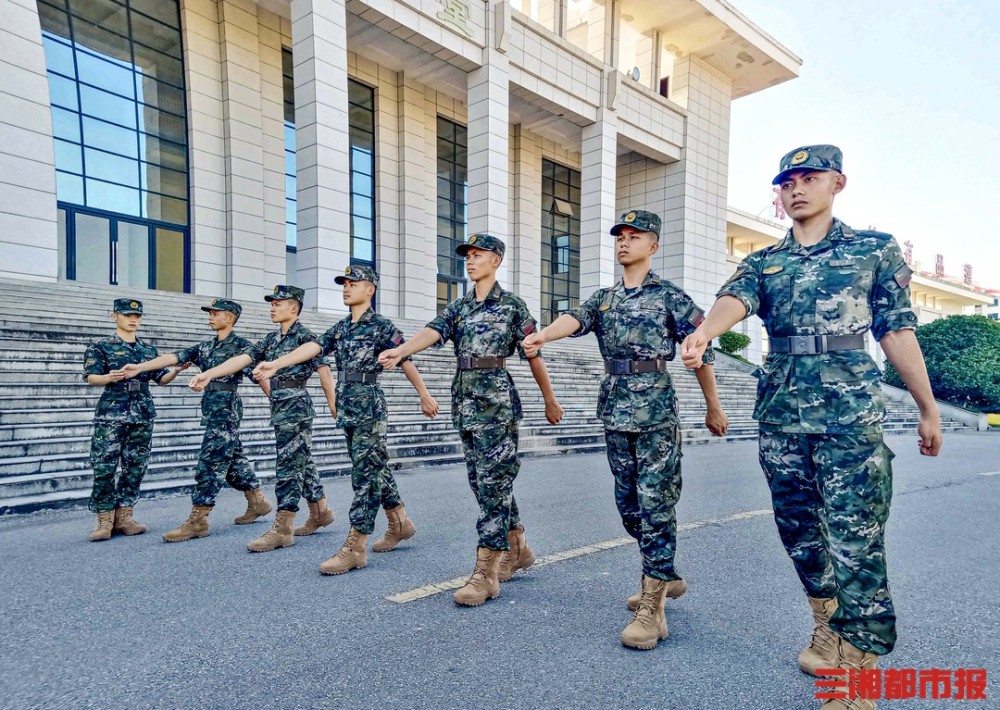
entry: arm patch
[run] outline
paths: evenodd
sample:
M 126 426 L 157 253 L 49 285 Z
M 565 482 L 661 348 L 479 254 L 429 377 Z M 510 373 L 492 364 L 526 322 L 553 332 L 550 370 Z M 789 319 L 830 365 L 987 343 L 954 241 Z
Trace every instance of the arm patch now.
M 894 273 L 894 279 L 900 288 L 906 288 L 911 282 L 913 272 L 911 268 L 904 264 Z

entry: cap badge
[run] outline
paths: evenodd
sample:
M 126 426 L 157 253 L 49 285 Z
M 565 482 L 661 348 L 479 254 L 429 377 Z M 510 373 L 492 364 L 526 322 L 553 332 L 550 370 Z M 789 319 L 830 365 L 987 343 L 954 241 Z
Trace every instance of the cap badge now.
M 635 221 L 637 217 L 637 213 L 633 211 L 626 214 L 623 220 L 626 223 L 631 223 Z
M 345 275 L 350 275 L 352 272 L 352 268 L 351 266 L 347 266 L 345 269 Z
M 280 292 L 281 288 L 281 286 L 275 286 L 273 293 L 276 294 L 277 294 Z
M 129 303 L 131 309 L 136 309 L 140 306 L 139 305 L 136 301 L 133 301 Z
M 805 150 L 801 150 L 791 157 L 790 164 L 793 165 L 798 165 L 806 161 L 809 157 L 809 153 Z
M 468 244 L 472 245 L 473 243 L 474 245 L 477 240 L 477 235 L 473 235 L 468 239 Z

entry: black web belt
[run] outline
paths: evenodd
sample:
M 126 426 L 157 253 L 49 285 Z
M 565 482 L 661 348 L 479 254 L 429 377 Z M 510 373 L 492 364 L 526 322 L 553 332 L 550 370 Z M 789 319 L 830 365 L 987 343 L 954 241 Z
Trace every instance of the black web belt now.
M 861 333 L 851 335 L 808 335 L 771 338 L 769 342 L 769 348 L 771 353 L 787 353 L 793 355 L 812 355 L 835 351 L 864 349 L 864 337 Z
M 307 378 L 303 378 L 299 379 L 288 379 L 280 381 L 272 381 L 270 386 L 272 391 L 284 389 L 302 388 L 306 386 Z
M 338 371 L 338 379 L 339 379 L 346 383 L 353 383 L 376 384 L 378 380 L 378 373 L 368 373 L 352 372 Z
M 113 390 L 121 390 L 127 392 L 132 392 L 147 391 L 148 393 L 149 387 L 148 382 L 141 382 L 137 380 L 127 380 L 123 382 L 109 383 L 106 387 Z
M 205 388 L 206 391 L 225 391 L 236 392 L 238 389 L 238 383 L 234 382 L 226 382 L 212 381 Z
M 643 360 L 608 359 L 604 360 L 605 372 L 612 375 L 623 375 L 656 372 L 666 372 L 668 360 L 663 359 Z
M 488 369 L 505 368 L 505 358 L 501 357 L 480 357 L 465 355 L 458 355 L 457 360 L 458 370 L 471 370 Z

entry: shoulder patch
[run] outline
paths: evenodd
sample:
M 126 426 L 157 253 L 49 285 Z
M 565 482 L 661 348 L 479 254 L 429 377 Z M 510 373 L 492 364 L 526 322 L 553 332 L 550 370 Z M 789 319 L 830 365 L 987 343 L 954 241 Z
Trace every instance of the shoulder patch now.
M 698 328 L 703 322 L 705 318 L 704 311 L 698 306 L 693 306 L 688 316 L 688 321 L 694 328 Z
M 534 319 L 528 319 L 521 324 L 520 329 L 522 334 L 526 336 L 534 332 L 535 328 L 535 323 Z
M 887 241 L 893 238 L 891 234 L 872 230 L 854 230 L 855 234 L 860 237 L 874 238 L 883 241 Z
M 908 266 L 904 264 L 894 273 L 894 279 L 901 288 L 906 288 L 912 280 L 912 269 Z

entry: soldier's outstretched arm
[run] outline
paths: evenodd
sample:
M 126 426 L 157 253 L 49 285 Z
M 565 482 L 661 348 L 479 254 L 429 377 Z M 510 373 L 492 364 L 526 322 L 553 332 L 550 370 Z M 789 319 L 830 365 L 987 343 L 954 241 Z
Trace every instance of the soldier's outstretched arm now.
M 937 457 L 943 442 L 939 411 L 933 394 L 921 349 L 914 331 L 910 329 L 888 331 L 879 342 L 889 361 L 897 371 L 920 410 L 918 429 L 920 454 Z
M 546 365 L 542 357 L 537 356 L 528 358 L 529 366 L 542 394 L 545 403 L 546 419 L 550 424 L 555 425 L 560 422 L 564 414 L 564 409 L 559 403 L 554 392 Z
M 740 299 L 729 295 L 723 295 L 716 300 L 709 313 L 695 331 L 684 339 L 681 350 L 683 364 L 690 369 L 700 368 L 703 363 L 702 358 L 709 343 L 713 340 L 729 330 L 748 315 L 747 307 Z
M 303 363 L 316 357 L 321 354 L 322 348 L 318 342 L 305 343 L 289 353 L 273 361 L 260 363 L 253 371 L 253 375 L 258 379 L 271 379 L 278 370 Z
M 421 409 L 424 415 L 430 418 L 434 418 L 440 409 L 437 402 L 430 393 L 425 384 L 420 373 L 415 364 L 410 359 L 401 364 L 401 368 L 403 372 L 420 397 Z
M 549 325 L 537 332 L 526 336 L 521 343 L 527 357 L 534 357 L 544 344 L 565 338 L 577 332 L 581 327 L 580 320 L 565 312 Z
M 202 391 L 206 385 L 216 378 L 236 373 L 244 369 L 253 364 L 253 359 L 250 355 L 241 354 L 232 357 L 219 365 L 201 373 L 190 380 L 189 387 L 196 391 Z
M 717 436 L 724 436 L 728 429 L 728 418 L 721 404 L 718 394 L 714 368 L 711 364 L 705 364 L 695 370 L 695 375 L 706 401 L 707 411 L 705 422 L 708 429 Z
M 176 365 L 180 362 L 175 353 L 169 353 L 138 364 L 130 364 L 124 365 L 121 369 L 125 374 L 125 379 L 129 379 L 134 377 L 143 372 L 153 371 Z
M 378 362 L 385 369 L 392 369 L 405 357 L 418 353 L 437 343 L 441 338 L 441 334 L 432 328 L 424 327 L 412 338 L 396 348 L 385 350 L 379 355 Z

